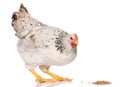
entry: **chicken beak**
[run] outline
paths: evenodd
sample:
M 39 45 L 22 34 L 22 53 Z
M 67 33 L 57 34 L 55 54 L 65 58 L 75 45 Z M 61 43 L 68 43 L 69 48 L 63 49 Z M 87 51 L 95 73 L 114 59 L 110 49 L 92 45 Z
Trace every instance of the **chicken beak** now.
M 77 38 L 74 42 L 74 45 L 77 46 L 78 46 L 78 42 Z

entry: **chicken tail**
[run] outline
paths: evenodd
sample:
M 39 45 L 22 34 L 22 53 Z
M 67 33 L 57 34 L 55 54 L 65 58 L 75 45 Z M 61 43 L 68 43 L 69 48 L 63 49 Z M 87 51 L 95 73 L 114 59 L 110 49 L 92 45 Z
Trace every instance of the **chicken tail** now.
M 29 13 L 27 9 L 26 10 L 26 6 L 25 8 L 22 2 L 19 9 L 19 12 L 17 12 L 17 11 L 12 14 L 12 22 L 14 22 L 16 20 L 26 16 L 30 14 Z
M 13 12 L 12 17 L 12 23 L 11 24 L 16 32 L 16 36 L 20 37 L 18 38 L 22 38 L 31 30 L 29 29 L 28 28 L 26 25 L 28 25 L 30 21 L 29 21 L 31 17 L 30 14 L 29 15 L 27 8 L 26 10 L 26 6 L 25 8 L 24 6 L 21 2 L 21 4 L 18 11 Z

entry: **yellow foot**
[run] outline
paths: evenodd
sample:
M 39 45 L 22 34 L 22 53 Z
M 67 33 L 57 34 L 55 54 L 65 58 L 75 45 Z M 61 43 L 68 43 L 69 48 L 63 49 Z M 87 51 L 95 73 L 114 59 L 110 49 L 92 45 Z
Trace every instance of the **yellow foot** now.
M 48 79 L 40 78 L 42 79 L 37 79 L 35 80 L 42 83 L 47 82 L 51 82 L 64 81 L 72 81 L 72 79 L 60 77 L 61 78 L 56 78 Z
M 64 81 L 72 81 L 72 79 L 60 77 L 61 78 L 56 78 L 48 79 L 40 78 L 42 79 L 37 79 L 35 80 L 41 83 L 47 82 L 51 82 Z
M 57 80 L 53 78 L 51 79 L 47 79 L 41 78 L 43 79 L 37 79 L 35 80 L 41 83 L 48 82 L 56 82 Z
M 55 77 L 56 80 L 61 81 L 72 81 L 72 79 L 61 77 Z
M 49 71 L 46 71 L 44 72 L 51 76 L 58 81 L 72 81 L 72 79 L 62 77 L 55 74 Z

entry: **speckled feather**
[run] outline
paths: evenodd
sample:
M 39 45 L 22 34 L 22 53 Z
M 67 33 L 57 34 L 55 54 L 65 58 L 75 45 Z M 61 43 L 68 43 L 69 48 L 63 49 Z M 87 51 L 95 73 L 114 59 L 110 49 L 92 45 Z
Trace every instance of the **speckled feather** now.
M 27 68 L 29 69 L 34 68 L 37 66 L 48 65 L 48 66 L 53 65 L 64 65 L 71 62 L 76 57 L 77 53 L 77 47 L 71 47 L 68 41 L 71 35 L 64 31 L 58 28 L 50 26 L 40 22 L 36 19 L 30 16 L 30 15 L 27 9 L 22 5 L 21 5 L 19 10 L 18 12 L 14 12 L 12 16 L 12 25 L 15 31 L 16 31 L 16 35 L 19 39 L 17 46 L 18 47 L 18 51 L 25 62 Z

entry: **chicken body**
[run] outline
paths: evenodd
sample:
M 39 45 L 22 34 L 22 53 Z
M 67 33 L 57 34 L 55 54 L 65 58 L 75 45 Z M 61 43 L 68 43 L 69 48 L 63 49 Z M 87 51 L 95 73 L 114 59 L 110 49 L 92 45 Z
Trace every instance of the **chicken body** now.
M 74 47 L 74 48 L 70 46 L 68 41 L 67 38 L 70 37 L 67 33 L 58 29 L 48 26 L 48 27 L 37 30 L 35 30 L 28 34 L 24 39 L 20 39 L 18 42 L 18 46 L 17 44 L 18 50 L 21 56 L 25 62 L 25 63 L 27 67 L 27 68 L 31 69 L 37 67 L 35 66 L 47 65 L 51 66 L 52 65 L 64 65 L 70 62 L 76 57 L 77 51 L 76 47 Z
M 12 25 L 15 31 L 16 31 L 16 35 L 19 39 L 17 46 L 18 50 L 18 51 L 20 54 L 25 63 L 26 67 L 33 73 L 40 82 L 44 81 L 45 80 L 42 80 L 42 77 L 38 76 L 36 72 L 34 70 L 35 67 L 39 66 L 42 71 L 50 75 L 54 78 L 54 80 L 51 81 L 57 81 L 58 79 L 55 80 L 55 78 L 58 75 L 53 75 L 53 73 L 49 72 L 47 73 L 48 70 L 51 65 L 58 65 L 58 66 L 67 64 L 74 60 L 77 54 L 77 46 L 71 46 L 70 38 L 74 36 L 74 38 L 75 38 L 74 34 L 69 34 L 66 32 L 60 29 L 55 27 L 49 26 L 40 22 L 32 17 L 30 15 L 25 7 L 24 7 L 22 3 L 19 10 L 19 12 L 14 12 L 12 18 Z M 69 79 L 63 78 L 64 80 L 68 80 Z

